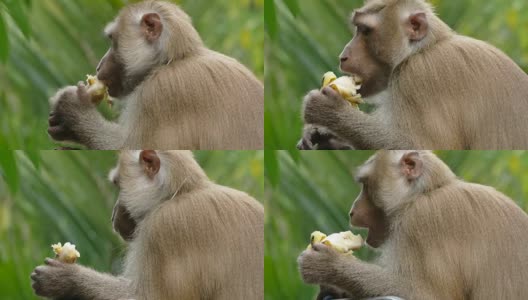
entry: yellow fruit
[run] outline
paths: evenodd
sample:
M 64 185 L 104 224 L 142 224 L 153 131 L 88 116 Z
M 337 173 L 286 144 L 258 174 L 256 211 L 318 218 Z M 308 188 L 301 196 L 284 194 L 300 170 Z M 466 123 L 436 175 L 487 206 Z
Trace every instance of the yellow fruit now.
M 80 253 L 75 249 L 75 245 L 68 242 L 66 242 L 63 246 L 60 242 L 56 244 L 54 244 L 51 246 L 56 256 L 55 258 L 62 262 L 67 263 L 75 263 L 75 262 L 79 256 L 80 258 Z
M 87 75 L 87 79 L 86 82 L 88 86 L 87 92 L 91 97 L 92 102 L 98 105 L 101 101 L 106 99 L 109 104 L 111 105 L 112 103 L 109 98 L 108 92 L 108 88 L 105 86 L 103 82 L 99 81 L 97 77 L 92 75 Z
M 327 237 L 326 234 L 323 233 L 319 231 L 315 231 L 311 234 L 310 243 L 307 248 L 307 249 L 311 249 L 313 244 L 316 243 L 320 243 Z
M 359 235 L 355 235 L 350 231 L 344 231 L 346 232 L 335 233 L 328 236 L 322 241 L 322 243 L 333 248 L 339 252 L 346 253 L 352 253 L 352 250 L 356 250 L 360 248 L 363 244 L 363 238 Z
M 360 248 L 363 244 L 363 238 L 359 235 L 355 235 L 350 231 L 341 232 L 332 234 L 327 236 L 323 233 L 319 231 L 314 231 L 311 235 L 310 245 L 308 245 L 307 249 L 311 249 L 314 243 L 322 243 L 330 247 L 339 252 L 346 254 L 352 254 L 352 251 Z
M 333 72 L 328 72 L 323 75 L 322 84 L 322 88 L 328 86 L 338 92 L 342 97 L 353 105 L 357 108 L 359 104 L 363 102 L 360 95 L 358 91 L 361 87 L 361 79 L 357 76 L 343 76 L 338 78 Z
M 337 77 L 334 72 L 329 71 L 331 72 L 327 72 L 323 75 L 322 82 L 322 87 L 324 87 L 328 85 L 333 82 L 333 81 L 337 79 Z

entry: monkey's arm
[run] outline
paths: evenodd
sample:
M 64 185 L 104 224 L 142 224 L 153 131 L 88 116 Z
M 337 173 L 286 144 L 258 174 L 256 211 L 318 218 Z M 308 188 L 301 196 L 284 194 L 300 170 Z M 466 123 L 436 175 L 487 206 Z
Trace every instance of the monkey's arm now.
M 52 110 L 48 121 L 49 123 L 48 133 L 54 140 L 75 142 L 86 146 L 91 149 L 121 149 L 124 141 L 125 133 L 121 125 L 117 123 L 108 121 L 99 113 L 87 94 L 86 89 L 83 83 L 79 83 L 77 87 L 71 86 L 58 91 L 56 95 L 51 99 Z
M 317 90 L 312 91 L 305 97 L 303 115 L 306 124 L 314 124 L 324 126 L 352 145 L 357 149 L 407 149 L 412 148 L 412 144 L 409 138 L 400 132 L 395 128 L 388 128 L 378 117 L 364 113 L 359 110 L 354 108 L 345 101 L 331 88 L 324 88 L 321 92 Z
M 337 260 L 333 267 L 334 272 L 333 275 L 328 277 L 328 283 L 348 292 L 357 297 L 370 297 L 392 295 L 398 295 L 402 297 L 401 286 L 397 279 L 381 267 L 377 265 L 360 261 L 359 259 L 348 257 L 341 257 L 341 259 Z
M 45 265 L 36 267 L 34 271 L 31 275 L 33 282 L 32 287 L 37 295 L 47 297 L 61 299 L 72 299 L 87 300 L 91 299 L 106 300 L 113 300 L 123 298 L 130 298 L 130 281 L 122 277 L 113 276 L 109 274 L 101 273 L 86 267 L 76 264 L 70 264 L 64 263 L 51 259 L 46 259 Z
M 314 244 L 313 249 L 304 251 L 298 258 L 299 268 L 303 279 L 306 283 L 324 285 L 336 287 L 349 293 L 358 298 L 391 295 L 402 295 L 401 286 L 397 279 L 381 267 L 370 263 L 363 262 L 356 258 L 338 253 L 334 250 L 322 244 Z
M 317 296 L 316 300 L 326 300 L 324 299 L 330 296 L 332 299 L 349 298 L 353 298 L 353 295 L 349 294 L 342 290 L 332 286 L 324 285 L 320 285 L 320 290 Z

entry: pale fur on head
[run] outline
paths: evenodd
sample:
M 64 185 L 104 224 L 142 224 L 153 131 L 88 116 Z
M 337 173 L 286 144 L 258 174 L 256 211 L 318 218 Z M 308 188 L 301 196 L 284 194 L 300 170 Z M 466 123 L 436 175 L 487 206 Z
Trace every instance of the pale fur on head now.
M 413 201 L 415 197 L 433 190 L 457 178 L 446 164 L 439 159 L 432 151 L 426 150 L 397 150 L 387 151 L 383 150 L 378 152 L 359 168 L 356 177 L 373 177 L 370 182 L 375 182 L 375 194 L 372 198 L 376 205 L 384 210 L 387 215 L 391 215 Z M 415 179 L 410 181 L 402 174 L 401 167 L 401 161 L 403 156 L 410 153 L 415 153 L 416 157 L 422 164 L 421 174 Z
M 157 174 L 151 178 L 144 172 L 144 167 L 140 161 L 140 150 L 133 151 L 121 151 L 118 166 L 110 171 L 109 178 L 112 181 L 118 178 L 120 190 L 119 200 L 129 212 L 133 219 L 140 220 L 148 213 L 163 202 L 174 199 L 178 195 L 182 194 L 207 182 L 207 178 L 201 167 L 195 162 L 191 151 L 156 151 L 160 161 L 160 168 Z
M 371 26 L 376 27 L 382 19 L 391 18 L 395 18 L 397 22 L 393 28 L 392 38 L 394 42 L 400 45 L 392 45 L 392 49 L 398 49 L 398 52 L 392 53 L 391 62 L 391 66 L 395 67 L 402 63 L 405 59 L 420 50 L 436 43 L 439 41 L 452 35 L 449 27 L 436 16 L 434 9 L 432 5 L 422 0 L 371 0 L 365 2 L 365 5 L 358 11 L 367 15 L 363 19 L 370 20 Z M 404 25 L 410 16 L 419 13 L 424 13 L 428 24 L 428 32 L 422 40 L 416 41 L 410 41 L 402 36 L 406 35 Z M 381 9 L 386 9 L 394 14 L 386 15 Z
M 128 76 L 143 74 L 153 67 L 169 63 L 174 60 L 181 59 L 192 54 L 192 52 L 196 51 L 203 46 L 202 40 L 197 32 L 192 25 L 191 18 L 182 10 L 177 5 L 167 2 L 153 0 L 155 1 L 147 1 L 128 6 L 120 13 L 116 20 L 117 25 L 113 28 L 118 30 L 118 52 L 123 60 L 126 67 L 126 72 Z M 152 43 L 148 42 L 141 31 L 140 25 L 143 16 L 150 13 L 155 13 L 159 15 L 162 26 L 162 31 L 158 40 Z

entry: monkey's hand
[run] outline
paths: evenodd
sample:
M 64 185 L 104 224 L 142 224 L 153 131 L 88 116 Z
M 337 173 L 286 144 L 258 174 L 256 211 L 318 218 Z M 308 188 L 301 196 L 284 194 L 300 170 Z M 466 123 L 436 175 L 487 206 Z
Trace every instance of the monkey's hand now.
M 32 283 L 32 287 L 34 291 L 38 296 L 59 298 L 70 296 L 76 287 L 73 278 L 78 271 L 79 267 L 78 265 L 65 263 L 50 258 L 46 258 L 45 265 L 42 265 L 35 268 L 31 275 Z
M 314 90 L 310 92 L 305 96 L 303 104 L 303 116 L 305 124 L 313 124 L 322 125 L 331 129 L 335 119 L 336 119 L 337 115 L 344 111 L 355 110 L 359 113 L 361 113 L 360 111 L 354 108 L 346 101 L 342 98 L 338 92 L 327 86 L 320 91 L 318 90 Z
M 303 130 L 303 136 L 296 146 L 300 150 L 351 150 L 354 148 L 348 144 L 345 140 L 339 137 L 334 133 L 325 127 L 316 125 L 306 124 Z
M 336 266 L 343 255 L 323 244 L 319 243 L 312 244 L 312 249 L 310 249 L 303 251 L 297 260 L 302 279 L 306 283 L 324 285 L 330 281 L 327 279 L 335 274 Z
M 82 127 L 86 120 L 91 117 L 94 113 L 98 113 L 87 92 L 83 82 L 79 82 L 77 86 L 70 86 L 60 90 L 50 99 L 51 107 L 50 115 L 48 121 L 49 125 L 48 129 L 48 133 L 55 141 L 69 141 L 83 144 L 83 135 L 80 133 L 85 131 Z
M 329 298 L 332 299 L 348 298 L 352 298 L 354 297 L 350 294 L 342 290 L 332 286 L 322 285 L 321 284 L 320 289 L 320 290 L 317 296 L 316 300 L 324 300 Z

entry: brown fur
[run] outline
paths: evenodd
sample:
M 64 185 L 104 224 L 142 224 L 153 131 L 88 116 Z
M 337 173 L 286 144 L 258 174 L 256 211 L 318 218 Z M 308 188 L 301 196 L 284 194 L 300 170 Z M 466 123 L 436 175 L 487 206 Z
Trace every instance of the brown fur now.
M 372 114 L 365 114 L 346 105 L 335 92 L 325 88 L 322 93 L 315 91 L 305 97 L 304 115 L 305 123 L 326 127 L 337 136 L 358 149 L 527 149 L 528 142 L 528 76 L 509 58 L 499 50 L 487 43 L 456 34 L 435 15 L 430 5 L 421 0 L 366 1 L 368 2 L 351 18 L 354 25 L 368 24 L 372 29 L 368 35 L 358 32 L 343 51 L 341 67 L 343 71 L 360 75 L 364 82 L 360 91 L 367 102 L 372 102 L 377 108 Z M 408 44 L 408 28 L 401 21 L 400 14 L 421 12 L 425 14 L 427 31 L 424 39 Z M 304 139 L 310 139 L 314 130 L 309 126 Z
M 376 155 L 362 182 L 368 185 L 368 199 L 360 196 L 357 201 L 367 201 L 371 205 L 384 210 L 390 228 L 383 242 L 379 245 L 382 255 L 376 262 L 369 263 L 341 255 L 321 245 L 314 246 L 315 251 L 306 251 L 298 258 L 303 278 L 309 283 L 332 286 L 358 298 L 387 295 L 399 296 L 409 300 L 420 299 L 523 299 L 528 297 L 528 287 L 524 281 L 528 276 L 528 254 L 524 250 L 528 245 L 528 216 L 509 198 L 490 187 L 465 182 L 456 178 L 446 165 L 430 152 L 420 150 L 417 157 L 423 164 L 423 173 L 406 187 L 401 186 L 401 174 L 397 161 L 403 153 L 381 152 Z M 353 225 L 358 225 L 354 218 L 359 212 L 355 203 L 351 212 Z M 368 227 L 370 236 L 376 228 Z M 371 216 L 361 216 L 367 219 Z
M 159 68 L 137 91 L 139 110 L 145 116 L 152 116 L 151 121 L 136 127 L 128 137 L 131 144 L 144 140 L 147 145 L 152 145 L 157 149 L 180 149 L 185 146 L 189 149 L 256 149 L 263 148 L 263 114 L 262 89 L 256 88 L 256 80 L 248 70 L 233 59 L 207 49 L 203 49 L 184 60 L 173 61 L 172 65 Z M 171 97 L 177 97 L 178 101 L 165 101 Z M 139 99 L 150 99 L 153 101 L 143 101 Z M 197 101 L 197 99 L 208 99 L 205 101 Z
M 48 132 L 54 140 L 76 142 L 95 149 L 263 149 L 264 88 L 261 82 L 245 67 L 234 59 L 206 48 L 187 15 L 175 4 L 162 1 L 147 1 L 130 5 L 123 9 L 114 22 L 110 23 L 105 31 L 113 45 L 97 67 L 99 79 L 108 85 L 110 95 L 122 99 L 123 107 L 118 123 L 105 121 L 86 98 L 83 86 L 67 88 L 58 92 L 52 99 L 52 113 Z M 155 27 L 148 27 L 153 21 L 161 23 Z M 156 15 L 147 21 L 143 18 Z
M 117 207 L 130 212 L 127 218 L 115 217 L 114 226 L 119 228 L 132 220 L 135 228 L 129 241 L 124 273 L 119 277 L 103 274 L 79 265 L 64 264 L 54 260 L 48 261 L 46 266 L 38 266 L 32 276 L 35 290 L 38 295 L 49 297 L 84 299 L 117 299 L 128 298 L 151 300 L 186 299 L 263 299 L 264 291 L 263 275 L 264 211 L 262 205 L 245 193 L 215 184 L 209 180 L 188 151 L 157 151 L 161 165 L 159 173 L 150 179 L 141 174 L 150 162 L 138 163 L 139 151 L 121 153 L 118 169 L 110 176 L 121 188 Z

